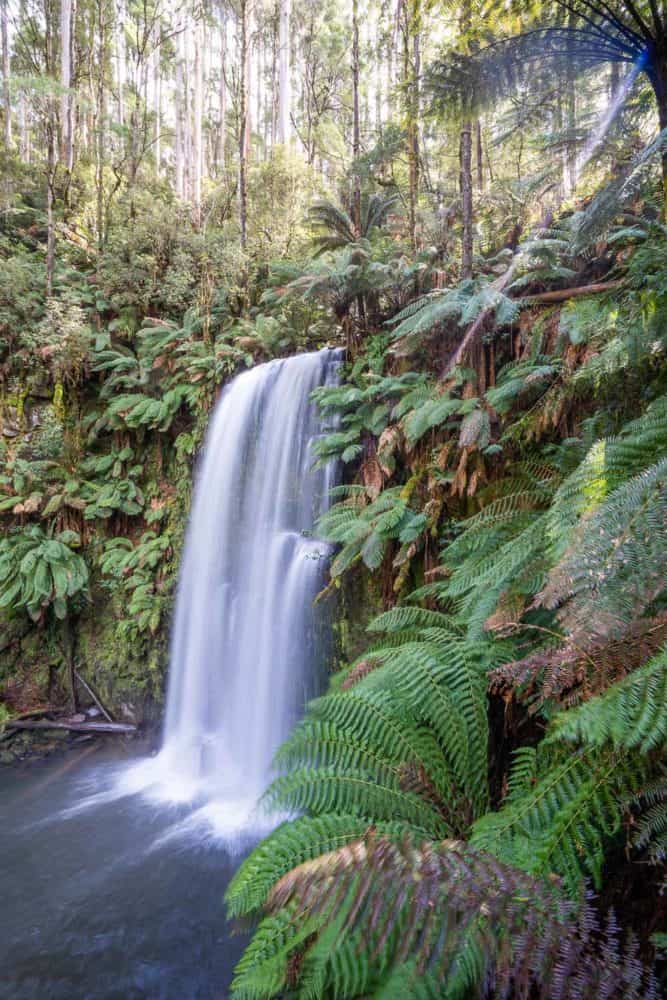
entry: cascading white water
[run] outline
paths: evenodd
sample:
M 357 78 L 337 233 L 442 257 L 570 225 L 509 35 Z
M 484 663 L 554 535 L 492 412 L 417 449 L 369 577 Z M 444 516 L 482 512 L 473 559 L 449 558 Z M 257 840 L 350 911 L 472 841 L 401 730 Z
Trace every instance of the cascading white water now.
M 327 506 L 334 470 L 331 465 L 315 471 L 313 445 L 324 429 L 310 395 L 317 386 L 336 382 L 342 351 L 326 350 L 262 364 L 238 376 L 224 391 L 213 413 L 197 478 L 179 581 L 173 630 L 164 738 L 159 757 L 151 762 L 150 773 L 177 800 L 206 799 L 224 803 L 232 829 L 242 828 L 269 779 L 273 753 L 298 717 L 321 664 L 323 645 L 313 601 L 323 582 L 329 546 L 312 536 L 314 525 Z

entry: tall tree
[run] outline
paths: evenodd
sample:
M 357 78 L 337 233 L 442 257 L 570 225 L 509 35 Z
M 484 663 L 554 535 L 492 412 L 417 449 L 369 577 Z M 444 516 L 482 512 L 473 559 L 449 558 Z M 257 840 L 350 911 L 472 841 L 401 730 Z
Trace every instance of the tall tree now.
M 219 171 L 224 168 L 226 160 L 226 129 L 227 107 L 227 16 L 224 4 L 220 5 L 220 71 L 219 82 L 218 115 L 219 123 L 218 128 L 216 165 Z
M 175 172 L 174 183 L 177 196 L 181 198 L 185 197 L 184 172 L 184 93 L 183 35 L 179 35 L 175 61 L 174 114 L 174 166 Z
M 361 180 L 359 175 L 358 162 L 361 150 L 360 121 L 360 97 L 359 93 L 360 77 L 359 17 L 358 0 L 352 0 L 352 81 L 353 103 L 352 141 L 353 169 L 353 182 L 352 215 L 357 235 L 361 233 Z
M 291 0 L 279 0 L 279 68 L 278 91 L 277 140 L 278 144 L 285 144 L 289 142 L 291 131 L 290 115 L 291 99 L 290 21 L 291 13 Z
M 472 168 L 473 123 L 464 98 L 464 119 L 460 136 L 460 188 L 462 208 L 462 260 L 461 273 L 464 278 L 472 278 L 473 270 L 473 191 Z M 472 24 L 472 17 L 471 0 L 464 0 L 461 13 L 461 32 L 464 43 L 467 47 Z
M 410 238 L 413 250 L 417 250 L 417 209 L 419 194 L 420 172 L 419 128 L 420 108 L 421 39 L 422 21 L 422 0 L 404 0 L 402 5 L 403 61 L 403 85 L 405 96 L 405 128 L 407 149 L 409 200 L 409 220 Z
M 203 23 L 200 17 L 195 25 L 194 38 L 194 96 L 193 113 L 194 117 L 193 140 L 193 191 L 192 189 L 195 219 L 197 226 L 201 221 L 202 180 L 203 168 L 203 142 L 202 138 L 203 116 L 203 89 L 204 85 L 203 72 Z
M 239 9 L 239 124 L 238 143 L 239 165 L 239 218 L 241 247 L 245 250 L 247 243 L 248 168 L 250 145 L 250 10 L 251 0 L 240 0 Z
M 7 148 L 11 148 L 12 140 L 12 115 L 10 89 L 10 60 L 8 30 L 8 8 L 9 0 L 0 0 L 0 28 L 2 51 L 2 88 L 4 123 L 4 137 Z
M 72 101 L 70 91 L 72 75 L 71 56 L 72 58 L 71 32 L 73 17 L 73 5 L 72 0 L 61 0 L 60 9 L 60 79 L 61 91 L 60 114 L 60 159 L 65 168 L 71 172 L 73 165 L 73 153 L 74 149 L 73 132 Z

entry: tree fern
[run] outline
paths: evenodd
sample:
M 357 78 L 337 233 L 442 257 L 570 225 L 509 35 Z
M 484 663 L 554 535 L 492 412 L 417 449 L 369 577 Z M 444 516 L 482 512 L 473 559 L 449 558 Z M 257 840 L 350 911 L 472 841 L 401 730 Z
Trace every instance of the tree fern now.
M 658 995 L 656 981 L 637 962 L 632 948 L 623 954 L 616 942 L 613 924 L 602 932 L 588 903 L 580 910 L 560 899 L 554 888 L 457 842 L 428 843 L 405 839 L 397 842 L 371 833 L 367 837 L 300 865 L 278 882 L 268 898 L 268 913 L 239 967 L 232 994 L 237 997 L 276 997 L 286 981 L 299 997 L 311 996 L 312 979 L 307 977 L 309 962 L 317 969 L 318 996 L 431 997 L 459 997 L 475 995 L 550 996 L 572 997 L 606 995 L 611 965 L 614 987 L 622 987 L 624 996 L 652 998 Z M 307 973 L 302 987 L 301 970 Z
M 503 860 L 540 876 L 556 873 L 562 878 L 570 893 L 576 897 L 586 877 L 599 886 L 607 847 L 620 830 L 624 799 L 632 789 L 640 787 L 644 773 L 640 767 L 632 768 L 616 755 L 577 754 L 546 768 L 533 786 L 508 800 L 498 813 L 489 814 L 477 822 L 470 842 L 479 848 L 491 851 Z
M 608 744 L 618 750 L 636 749 L 644 754 L 667 743 L 667 648 L 649 662 L 609 688 L 605 693 L 568 712 L 559 714 L 554 723 L 550 739 L 601 747 Z
M 538 599 L 539 603 L 548 608 L 560 607 L 559 618 L 566 632 L 616 635 L 660 596 L 664 588 L 663 568 L 667 556 L 664 527 L 667 516 L 667 459 L 663 459 L 613 491 L 576 530 L 562 559 L 551 571 L 545 587 Z

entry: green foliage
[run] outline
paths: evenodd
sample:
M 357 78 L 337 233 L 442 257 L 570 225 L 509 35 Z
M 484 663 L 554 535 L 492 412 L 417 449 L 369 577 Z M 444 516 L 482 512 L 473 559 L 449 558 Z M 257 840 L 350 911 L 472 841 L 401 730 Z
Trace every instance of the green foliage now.
M 159 535 L 152 531 L 146 531 L 136 544 L 126 538 L 114 538 L 105 543 L 99 562 L 101 572 L 108 581 L 114 581 L 113 590 L 120 590 L 126 602 L 124 629 L 132 634 L 145 633 L 156 634 L 168 601 L 168 561 L 171 555 L 171 539 L 168 534 Z
M 334 560 L 331 569 L 332 576 L 339 576 L 360 558 L 370 570 L 377 570 L 384 560 L 390 541 L 399 541 L 401 547 L 394 560 L 400 565 L 418 542 L 428 522 L 427 515 L 412 509 L 401 488 L 384 490 L 377 499 L 369 503 L 364 496 L 356 492 L 347 498 L 333 505 L 319 521 L 318 532 L 326 539 L 341 544 L 342 548 Z
M 233 987 L 234 998 L 266 998 L 282 995 L 286 982 L 291 992 L 298 972 L 297 996 L 451 997 L 461 998 L 489 993 L 488 984 L 493 983 L 494 995 L 531 996 L 536 989 L 539 995 L 602 996 L 610 989 L 622 988 L 624 997 L 658 997 L 657 981 L 637 965 L 632 946 L 624 954 L 615 940 L 613 920 L 602 932 L 588 902 L 580 912 L 562 901 L 553 888 L 457 842 L 427 843 L 411 838 L 393 839 L 370 832 L 363 838 L 304 863 L 277 883 L 269 896 L 268 912 L 239 965 Z
M 326 200 L 316 201 L 309 210 L 309 222 L 320 232 L 314 239 L 318 254 L 339 249 L 362 239 L 372 239 L 375 230 L 380 229 L 385 223 L 388 215 L 399 200 L 396 194 L 385 196 L 374 194 L 362 199 L 361 210 L 360 231 L 356 232 L 354 222 L 347 211 Z
M 456 329 L 471 323 L 484 314 L 490 313 L 498 326 L 506 325 L 518 318 L 519 304 L 505 295 L 494 283 L 484 278 L 467 280 L 450 288 L 434 291 L 423 297 L 417 299 L 391 319 L 392 338 L 398 345 L 398 351 L 402 354 L 409 354 L 420 348 L 425 340 L 442 333 L 448 326 Z
M 431 839 L 463 830 L 471 817 L 484 811 L 488 801 L 486 753 L 488 730 L 486 711 L 486 663 L 478 646 L 466 644 L 444 615 L 415 608 L 399 608 L 380 617 L 371 628 L 387 637 L 341 677 L 329 694 L 310 703 L 308 714 L 276 756 L 276 765 L 284 772 L 270 787 L 264 799 L 269 809 L 306 812 L 300 820 L 283 825 L 252 853 L 237 874 L 227 893 L 228 906 L 236 915 L 257 909 L 273 883 L 295 865 L 356 839 L 371 825 L 380 833 L 394 837 L 408 831 Z
M 88 584 L 88 569 L 84 560 L 72 547 L 79 545 L 79 539 L 75 532 L 67 531 L 52 535 L 47 534 L 39 526 L 32 526 L 24 531 L 11 533 L 0 540 L 0 608 L 16 611 L 25 611 L 35 621 L 43 620 L 48 610 L 52 609 L 55 617 L 62 620 L 66 617 L 70 603 L 78 595 L 86 595 Z
M 597 747 L 608 745 L 617 750 L 637 749 L 642 755 L 667 743 L 667 699 L 665 695 L 667 680 L 667 650 L 663 650 L 660 654 L 622 680 L 611 686 L 608 691 L 573 710 L 559 715 L 554 722 L 550 739 Z

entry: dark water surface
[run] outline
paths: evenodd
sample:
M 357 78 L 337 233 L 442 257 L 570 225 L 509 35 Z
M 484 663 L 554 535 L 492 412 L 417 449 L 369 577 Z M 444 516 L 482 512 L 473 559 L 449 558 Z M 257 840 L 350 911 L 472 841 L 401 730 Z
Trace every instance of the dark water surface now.
M 142 797 L 113 794 L 121 750 L 86 750 L 42 763 L 0 768 L 0 997 L 4 1000 L 193 1000 L 227 997 L 234 966 L 242 950 L 243 940 L 231 932 L 224 915 L 223 892 L 241 857 L 196 824 L 187 825 L 193 808 L 152 804 Z

